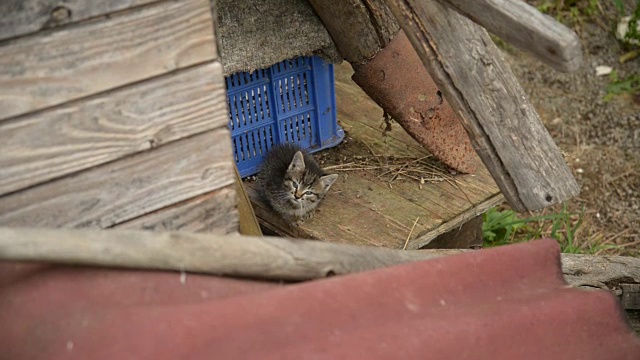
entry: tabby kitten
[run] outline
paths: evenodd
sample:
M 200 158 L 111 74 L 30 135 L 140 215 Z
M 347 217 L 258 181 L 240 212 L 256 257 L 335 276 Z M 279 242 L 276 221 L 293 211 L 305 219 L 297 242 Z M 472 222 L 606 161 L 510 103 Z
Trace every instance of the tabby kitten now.
M 300 149 L 297 145 L 288 144 L 274 146 L 265 159 L 258 177 L 258 182 L 261 195 L 282 218 L 293 225 L 298 226 L 306 220 L 311 218 L 316 208 L 338 176 L 337 174 L 325 174 L 316 162 L 313 157 Z

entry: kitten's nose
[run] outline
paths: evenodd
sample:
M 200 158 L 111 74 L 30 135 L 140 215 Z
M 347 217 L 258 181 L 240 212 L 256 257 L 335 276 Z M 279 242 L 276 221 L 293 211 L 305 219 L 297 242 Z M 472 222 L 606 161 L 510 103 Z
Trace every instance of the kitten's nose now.
M 296 199 L 298 199 L 302 198 L 303 193 L 301 193 L 298 191 L 296 191 L 294 195 Z

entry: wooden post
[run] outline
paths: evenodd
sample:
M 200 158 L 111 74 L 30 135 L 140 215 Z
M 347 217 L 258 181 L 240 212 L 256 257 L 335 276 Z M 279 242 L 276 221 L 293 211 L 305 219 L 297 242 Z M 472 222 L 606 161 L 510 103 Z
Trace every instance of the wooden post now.
M 564 72 L 571 72 L 577 70 L 582 62 L 582 56 L 579 38 L 577 34 L 551 17 L 542 13 L 522 0 L 444 0 L 444 3 L 501 38 L 507 42 L 533 55 L 555 69 Z
M 579 193 L 579 187 L 556 145 L 507 64 L 485 30 L 448 7 L 435 0 L 387 0 L 389 5 L 423 62 L 429 73 L 459 116 L 472 141 L 473 145 L 509 203 L 517 211 L 536 210 L 565 201 Z

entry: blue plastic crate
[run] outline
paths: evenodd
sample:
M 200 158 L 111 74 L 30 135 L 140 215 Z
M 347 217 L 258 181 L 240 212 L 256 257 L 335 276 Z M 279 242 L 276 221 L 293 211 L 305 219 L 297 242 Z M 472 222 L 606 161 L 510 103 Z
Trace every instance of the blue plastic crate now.
M 236 73 L 226 78 L 227 94 L 229 110 L 229 125 L 232 135 L 235 160 L 241 176 L 245 177 L 257 173 L 265 156 L 274 144 L 295 143 L 310 152 L 315 152 L 339 144 L 344 137 L 344 132 L 337 122 L 333 65 L 326 62 L 318 57 L 300 57 L 276 64 L 269 68 L 247 73 Z

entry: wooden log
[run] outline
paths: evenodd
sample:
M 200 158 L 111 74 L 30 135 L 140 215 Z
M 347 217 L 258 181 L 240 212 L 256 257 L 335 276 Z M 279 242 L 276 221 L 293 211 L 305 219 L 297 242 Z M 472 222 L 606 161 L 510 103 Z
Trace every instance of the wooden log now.
M 579 193 L 579 188 L 559 150 L 507 64 L 485 30 L 436 0 L 388 0 L 387 2 L 437 85 L 453 108 L 459 115 L 475 149 L 491 173 L 511 207 L 518 211 L 537 210 L 565 201 Z
M 7 226 L 63 227 L 88 227 L 107 228 L 189 199 L 233 184 L 233 165 L 229 131 L 225 127 L 210 131 L 145 152 L 37 186 L 21 192 L 16 192 L 0 197 L 0 224 Z
M 89 231 L 85 230 L 0 228 L 0 260 L 35 261 L 148 269 L 175 270 L 261 279 L 301 281 L 367 270 L 412 261 L 422 260 L 443 255 L 430 255 L 418 252 L 394 250 L 272 237 L 249 237 L 238 235 L 223 236 L 174 232 L 155 232 L 111 230 L 105 231 Z
M 21 261 L 43 261 L 57 263 L 198 272 L 211 274 L 274 280 L 300 281 L 358 272 L 404 263 L 430 259 L 472 251 L 443 249 L 425 250 L 399 250 L 272 237 L 251 237 L 236 235 L 197 234 L 176 232 L 155 232 L 112 230 L 105 231 L 58 229 L 40 229 L 0 227 L 0 260 Z M 640 258 L 616 256 L 601 256 L 562 254 L 563 274 L 570 285 L 578 287 L 612 289 L 622 284 L 640 284 Z
M 0 120 L 57 105 L 100 92 L 170 72 L 174 70 L 216 59 L 216 48 L 209 4 L 208 0 L 186 0 L 182 1 L 165 1 L 115 14 L 107 18 L 74 25 L 0 44 Z
M 472 1 L 460 0 L 443 0 L 445 4 L 450 6 L 458 12 L 497 35 L 508 43 L 530 53 L 558 71 L 569 72 L 577 70 L 583 61 L 579 39 L 575 32 L 521 0 L 476 0 Z
M 99 1 L 73 0 L 9 0 L 0 2 L 0 14 L 4 14 L 0 19 L 0 40 L 3 40 L 66 24 L 77 22 L 157 1 L 159 0 L 121 0 Z
M 101 164 L 113 161 L 138 152 L 155 148 L 174 141 L 225 126 L 228 121 L 225 90 L 222 78 L 222 66 L 216 62 L 188 69 L 63 105 L 49 111 L 35 113 L 0 123 L 0 142 L 3 150 L 0 154 L 0 195 L 23 189 Z

